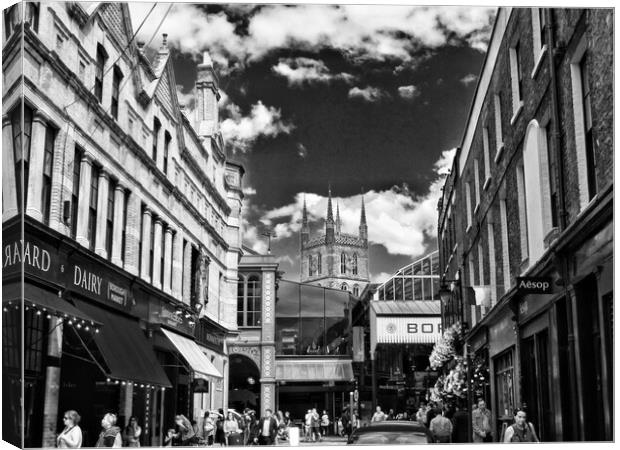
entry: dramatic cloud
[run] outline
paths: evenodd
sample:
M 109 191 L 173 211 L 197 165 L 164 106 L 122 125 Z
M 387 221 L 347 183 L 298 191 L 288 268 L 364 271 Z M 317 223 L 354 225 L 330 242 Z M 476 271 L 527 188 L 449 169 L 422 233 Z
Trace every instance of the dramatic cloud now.
M 408 85 L 406 86 L 402 86 L 398 87 L 398 93 L 400 97 L 405 99 L 412 100 L 420 95 L 419 89 L 412 85 Z
M 295 126 L 282 121 L 280 110 L 273 107 L 267 107 L 260 101 L 251 107 L 250 114 L 245 116 L 241 114 L 240 108 L 236 105 L 230 104 L 227 108 L 230 117 L 221 122 L 220 128 L 225 141 L 229 145 L 236 151 L 247 152 L 255 140 L 261 136 L 275 137 L 280 134 L 289 134 Z
M 494 9 L 485 7 L 457 7 L 384 5 L 267 5 L 263 7 L 239 9 L 235 14 L 243 14 L 247 21 L 247 30 L 240 34 L 235 22 L 230 20 L 225 11 L 207 15 L 195 5 L 177 2 L 171 9 L 160 31 L 168 33 L 170 43 L 187 53 L 200 53 L 205 50 L 209 50 L 220 71 L 233 70 L 252 60 L 259 60 L 275 49 L 290 48 L 315 51 L 322 48 L 332 48 L 340 51 L 355 61 L 377 60 L 382 61 L 394 60 L 405 63 L 412 60 L 414 53 L 422 47 L 435 48 L 460 40 L 481 51 L 485 50 Z M 167 9 L 168 4 L 159 4 L 138 35 L 139 39 L 149 40 Z M 134 27 L 137 27 L 151 5 L 130 3 L 133 13 Z M 302 71 L 296 74 L 292 70 L 287 73 L 292 77 L 301 76 Z M 157 38 L 152 46 L 159 46 Z M 288 71 L 283 65 L 279 70 Z
M 470 73 L 466 75 L 462 78 L 459 81 L 466 86 L 476 81 L 478 77 L 475 75 Z
M 363 89 L 356 86 L 350 89 L 348 93 L 348 98 L 359 98 L 364 100 L 368 102 L 375 102 L 380 100 L 389 96 L 387 92 L 375 87 L 369 86 Z
M 355 78 L 350 74 L 346 73 L 332 74 L 324 62 L 310 58 L 299 57 L 299 58 L 280 59 L 277 65 L 272 67 L 272 71 L 277 74 L 286 78 L 290 86 L 301 85 L 305 83 L 329 83 L 336 80 L 341 80 L 345 82 L 350 82 Z
M 244 187 L 242 193 L 243 191 L 244 196 L 252 196 L 256 195 L 257 191 L 253 187 L 247 186 L 248 187 Z

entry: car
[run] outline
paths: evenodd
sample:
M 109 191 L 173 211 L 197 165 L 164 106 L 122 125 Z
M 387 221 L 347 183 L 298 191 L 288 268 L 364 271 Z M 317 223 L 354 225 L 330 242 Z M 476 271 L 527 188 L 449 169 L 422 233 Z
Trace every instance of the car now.
M 433 442 L 432 435 L 426 427 L 416 422 L 402 421 L 383 421 L 381 422 L 373 422 L 369 425 L 354 430 L 349 437 L 347 444 L 362 445 L 388 445 L 411 444 L 424 444 Z

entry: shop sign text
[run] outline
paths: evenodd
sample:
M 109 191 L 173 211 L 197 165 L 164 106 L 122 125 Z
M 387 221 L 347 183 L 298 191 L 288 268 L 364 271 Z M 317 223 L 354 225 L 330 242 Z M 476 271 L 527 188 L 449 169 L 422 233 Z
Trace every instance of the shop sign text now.
M 517 277 L 517 287 L 519 291 L 523 293 L 542 294 L 548 294 L 552 293 L 552 283 L 550 278 L 542 277 Z

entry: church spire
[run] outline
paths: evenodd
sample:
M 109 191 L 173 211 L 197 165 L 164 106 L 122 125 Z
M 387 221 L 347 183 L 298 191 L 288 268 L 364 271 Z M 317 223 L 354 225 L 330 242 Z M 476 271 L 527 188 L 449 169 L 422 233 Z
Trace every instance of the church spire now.
M 335 242 L 334 233 L 334 222 L 332 204 L 331 191 L 331 187 L 329 187 L 328 194 L 328 206 L 326 224 L 326 244 L 330 244 Z
M 301 243 L 302 248 L 308 242 L 309 238 L 309 228 L 308 223 L 307 212 L 306 199 L 304 194 L 303 212 L 302 215 Z
M 336 221 L 335 225 L 336 229 L 336 235 L 340 235 L 341 233 L 341 222 L 339 208 L 339 202 L 337 202 Z
M 359 235 L 360 239 L 367 240 L 368 238 L 368 229 L 366 219 L 365 205 L 363 193 L 362 192 L 361 205 L 361 214 L 359 230 Z

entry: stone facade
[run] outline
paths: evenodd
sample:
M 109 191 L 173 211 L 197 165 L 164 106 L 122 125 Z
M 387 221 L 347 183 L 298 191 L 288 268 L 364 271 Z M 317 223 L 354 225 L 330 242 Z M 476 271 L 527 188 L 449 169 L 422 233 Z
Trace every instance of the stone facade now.
M 332 207 L 331 190 L 329 194 L 327 217 L 325 225 L 325 234 L 321 233 L 313 237 L 310 236 L 306 207 L 304 203 L 300 253 L 301 259 L 301 269 L 300 278 L 301 282 L 319 285 L 325 287 L 351 291 L 355 295 L 360 295 L 369 281 L 368 232 L 366 221 L 364 202 L 362 198 L 359 232 L 358 236 L 342 233 L 339 209 L 334 220 Z

